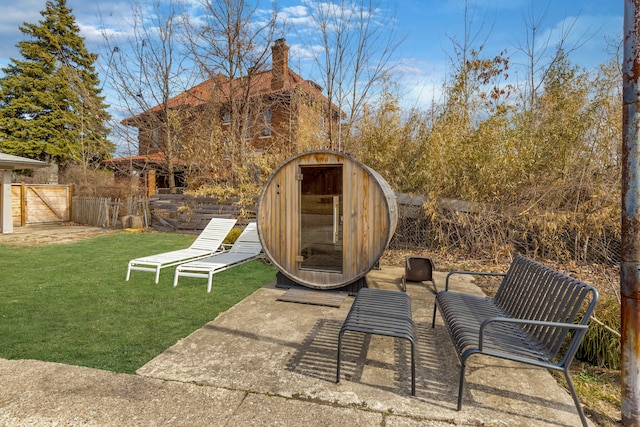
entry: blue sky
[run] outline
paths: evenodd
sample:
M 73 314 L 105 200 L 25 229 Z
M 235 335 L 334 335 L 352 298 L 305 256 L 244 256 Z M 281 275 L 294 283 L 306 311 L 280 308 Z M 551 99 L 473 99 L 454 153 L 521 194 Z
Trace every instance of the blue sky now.
M 394 20 L 389 19 L 389 27 L 394 21 L 398 36 L 404 36 L 404 41 L 394 53 L 392 60 L 396 65 L 396 77 L 409 103 L 425 104 L 439 96 L 440 88 L 449 70 L 449 60 L 453 53 L 453 41 L 461 42 L 464 36 L 465 18 L 464 10 L 467 5 L 469 33 L 475 36 L 474 47 L 482 44 L 487 55 L 493 56 L 505 49 L 511 58 L 511 69 L 517 79 L 518 65 L 525 61 L 520 49 L 526 44 L 528 22 L 540 23 L 539 41 L 549 41 L 549 55 L 563 33 L 568 33 L 566 44 L 569 48 L 577 47 L 570 57 L 574 63 L 590 69 L 607 60 L 620 42 L 623 23 L 623 0 L 468 0 L 409 0 L 387 1 L 378 1 L 386 16 L 395 16 Z M 67 6 L 71 8 L 90 52 L 100 53 L 104 52 L 101 28 L 123 35 L 126 30 L 123 24 L 132 13 L 129 1 L 107 0 L 67 0 Z M 41 18 L 39 12 L 45 8 L 45 0 L 23 0 L 19 1 L 3 1 L 0 6 L 0 67 L 7 66 L 11 57 L 20 58 L 15 45 L 23 37 L 18 27 L 24 22 L 35 23 Z M 278 8 L 302 31 L 308 30 L 314 0 L 278 0 Z M 292 45 L 291 56 L 302 49 L 295 45 L 295 34 L 288 34 L 287 41 Z M 313 78 L 295 66 L 301 62 L 291 58 L 291 66 L 306 78 Z M 107 92 L 107 103 L 115 104 L 116 100 L 110 98 Z M 266 7 L 270 2 L 261 2 Z

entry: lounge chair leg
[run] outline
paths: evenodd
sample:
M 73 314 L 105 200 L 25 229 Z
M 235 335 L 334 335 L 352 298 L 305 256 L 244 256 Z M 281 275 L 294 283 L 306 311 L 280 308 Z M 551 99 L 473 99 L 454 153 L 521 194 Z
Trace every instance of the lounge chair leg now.
M 159 283 L 160 267 L 158 267 L 156 271 L 155 278 L 155 284 L 158 284 Z
M 131 264 L 129 264 L 126 275 L 126 281 L 129 281 L 130 277 L 131 269 Z
M 173 287 L 177 287 L 178 281 L 178 269 L 176 269 L 174 274 L 174 278 Z

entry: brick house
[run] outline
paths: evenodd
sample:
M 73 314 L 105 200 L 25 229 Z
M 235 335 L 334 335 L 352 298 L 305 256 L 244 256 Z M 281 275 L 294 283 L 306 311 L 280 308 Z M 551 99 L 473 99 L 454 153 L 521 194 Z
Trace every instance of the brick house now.
M 138 129 L 138 156 L 108 160 L 111 167 L 133 165 L 140 176 L 145 176 L 145 170 L 156 170 L 155 180 L 157 188 L 167 187 L 166 177 L 167 159 L 165 155 L 166 137 L 162 130 L 168 114 L 179 114 L 183 122 L 189 122 L 196 114 L 205 114 L 209 117 L 213 117 L 212 126 L 219 126 L 223 135 L 231 129 L 241 129 L 244 136 L 243 140 L 251 149 L 252 155 L 260 155 L 269 151 L 293 154 L 310 147 L 323 149 L 327 139 L 326 134 L 329 119 L 335 124 L 340 120 L 341 113 L 338 107 L 329 103 L 320 86 L 312 81 L 304 79 L 289 68 L 289 49 L 283 38 L 275 41 L 271 48 L 272 60 L 272 69 L 261 71 L 253 69 L 246 75 L 231 81 L 224 74 L 218 74 L 168 100 L 166 104 L 156 106 L 138 115 L 124 119 L 122 123 Z M 187 141 L 194 141 L 194 130 L 185 125 L 176 139 L 178 147 L 171 147 L 177 187 L 185 181 L 181 175 L 191 161 L 180 145 Z M 231 108 L 242 108 L 245 114 L 232 116 L 244 121 L 241 126 L 232 126 Z

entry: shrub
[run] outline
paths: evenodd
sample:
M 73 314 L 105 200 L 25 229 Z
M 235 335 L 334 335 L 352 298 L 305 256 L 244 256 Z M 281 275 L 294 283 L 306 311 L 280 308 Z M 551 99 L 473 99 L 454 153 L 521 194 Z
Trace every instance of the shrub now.
M 577 354 L 577 358 L 593 365 L 599 366 L 611 369 L 620 369 L 621 345 L 620 337 L 610 330 L 620 331 L 621 327 L 620 318 L 620 303 L 616 297 L 608 296 L 600 299 L 596 311 L 597 318 L 602 324 L 592 320 L 588 331 Z
M 233 228 L 226 237 L 223 242 L 223 244 L 232 244 L 235 242 L 242 232 L 242 230 L 238 228 Z

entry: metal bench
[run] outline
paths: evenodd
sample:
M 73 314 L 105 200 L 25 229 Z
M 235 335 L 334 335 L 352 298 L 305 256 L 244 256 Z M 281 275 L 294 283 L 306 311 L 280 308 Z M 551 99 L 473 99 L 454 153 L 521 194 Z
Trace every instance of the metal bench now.
M 589 319 L 594 310 L 598 297 L 596 289 L 524 257 L 516 257 L 506 273 L 493 273 L 453 271 L 447 275 L 444 291 L 437 293 L 434 309 L 432 326 L 435 326 L 436 307 L 440 311 L 461 363 L 457 409 L 461 410 L 463 394 L 466 361 L 471 355 L 482 354 L 515 361 L 563 372 L 583 425 L 588 425 L 569 373 L 569 367 L 587 331 Z M 503 276 L 502 281 L 494 298 L 486 298 L 448 291 L 450 277 L 457 274 Z
M 362 288 L 358 292 L 350 310 L 341 328 L 338 341 L 337 368 L 336 382 L 340 382 L 341 355 L 343 334 L 347 331 L 351 331 L 369 334 L 374 334 L 405 339 L 411 343 L 411 395 L 415 397 L 415 334 L 411 311 L 411 301 L 408 293 L 388 290 Z

